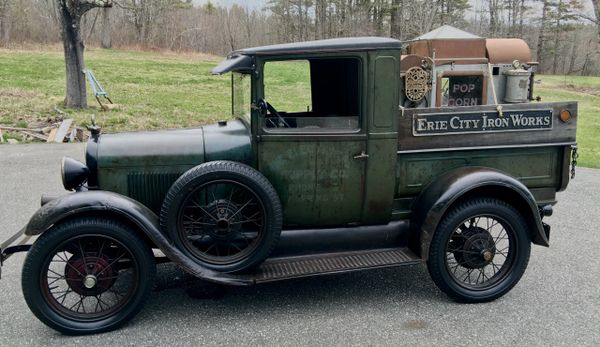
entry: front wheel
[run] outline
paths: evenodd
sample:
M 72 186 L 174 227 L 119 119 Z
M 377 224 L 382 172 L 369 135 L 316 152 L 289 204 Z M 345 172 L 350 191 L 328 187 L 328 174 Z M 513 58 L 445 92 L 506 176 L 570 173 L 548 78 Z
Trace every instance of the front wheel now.
M 522 216 L 515 208 L 500 200 L 485 198 L 469 200 L 455 207 L 444 217 L 432 239 L 429 256 L 427 263 L 429 272 L 436 285 L 449 296 L 457 301 L 474 303 L 491 301 L 502 296 L 515 286 L 522 276 L 527 266 L 530 253 L 530 240 L 526 222 Z
M 155 262 L 150 248 L 145 241 L 126 225 L 108 219 L 88 218 L 80 218 L 60 224 L 47 231 L 34 243 L 25 260 L 22 277 L 22 288 L 26 302 L 37 318 L 50 327 L 65 334 L 85 334 L 103 332 L 117 328 L 133 317 L 142 307 L 152 289 L 155 272 Z

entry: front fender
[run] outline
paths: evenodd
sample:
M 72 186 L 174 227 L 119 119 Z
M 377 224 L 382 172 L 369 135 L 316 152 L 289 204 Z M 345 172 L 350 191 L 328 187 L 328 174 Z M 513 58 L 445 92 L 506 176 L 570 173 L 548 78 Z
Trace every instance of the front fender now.
M 158 217 L 148 208 L 142 204 L 125 196 L 116 193 L 104 191 L 88 191 L 63 196 L 49 202 L 40 208 L 31 218 L 24 231 L 27 236 L 34 236 L 44 233 L 54 225 L 66 219 L 80 215 L 98 213 L 104 216 L 112 214 L 116 217 L 123 218 L 135 225 L 141 233 L 142 232 L 171 260 L 179 265 L 186 271 L 197 277 L 217 283 L 237 285 L 248 285 L 253 283 L 239 278 L 211 270 L 200 265 L 177 249 L 171 242 L 160 230 Z
M 451 171 L 439 177 L 425 188 L 412 206 L 413 216 L 410 224 L 414 228 L 411 240 L 416 249 L 420 249 L 422 259 L 428 259 L 430 243 L 434 233 L 445 214 L 453 203 L 471 192 L 475 192 L 479 189 L 493 189 L 495 197 L 510 198 L 508 202 L 514 206 L 518 206 L 520 211 L 528 221 L 531 231 L 531 238 L 534 243 L 545 246 L 549 246 L 549 241 L 543 226 L 540 213 L 534 197 L 525 185 L 513 177 L 503 172 L 493 169 L 482 167 L 463 167 Z

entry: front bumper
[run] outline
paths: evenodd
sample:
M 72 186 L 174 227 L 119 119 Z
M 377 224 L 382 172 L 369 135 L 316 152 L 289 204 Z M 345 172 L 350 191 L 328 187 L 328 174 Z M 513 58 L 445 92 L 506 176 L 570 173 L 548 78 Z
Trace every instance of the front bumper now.
M 31 248 L 31 244 L 28 244 L 29 239 L 30 241 L 31 236 L 25 234 L 25 227 L 1 244 L 0 245 L 0 277 L 1 279 L 2 267 L 4 261 L 14 254 L 20 252 L 26 252 Z

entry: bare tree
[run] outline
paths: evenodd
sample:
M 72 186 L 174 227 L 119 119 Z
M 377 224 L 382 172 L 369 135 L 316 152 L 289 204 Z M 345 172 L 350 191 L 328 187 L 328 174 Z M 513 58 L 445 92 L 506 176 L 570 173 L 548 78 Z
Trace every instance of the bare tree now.
M 231 49 L 292 41 L 350 36 L 387 35 L 404 40 L 413 38 L 446 23 L 450 24 L 483 36 L 492 37 L 514 36 L 525 39 L 533 48 L 537 45 L 537 57 L 543 71 L 552 72 L 555 65 L 557 73 L 577 73 L 592 75 L 600 74 L 600 45 L 598 23 L 594 13 L 576 9 L 576 0 L 436 0 L 265 0 L 265 6 L 271 11 L 254 11 L 248 6 L 224 6 L 208 1 L 201 5 L 187 0 L 111 0 L 116 5 L 106 19 L 104 9 L 97 9 L 93 15 L 82 16 L 79 27 L 86 44 L 107 46 L 105 38 L 109 32 L 113 47 L 129 47 L 189 50 L 221 55 L 227 54 Z M 11 45 L 27 43 L 59 43 L 61 30 L 57 0 L 0 0 L 0 46 L 9 36 Z M 63 0 L 63 3 L 98 3 L 90 0 Z M 469 5 L 473 6 L 474 15 L 468 15 L 465 10 Z M 599 6 L 600 0 L 591 0 L 593 5 Z M 11 28 L 8 36 L 4 28 Z M 558 3 L 563 4 L 559 11 Z
M 576 13 L 579 10 L 581 10 L 582 6 L 579 0 L 560 0 L 556 3 L 552 5 L 556 8 L 552 14 L 552 18 L 554 21 L 554 25 L 553 29 L 554 33 L 553 61 L 552 68 L 552 74 L 558 74 L 558 63 L 561 52 L 561 39 L 565 33 L 574 30 L 572 23 L 575 20 L 579 17 Z
M 550 9 L 550 0 L 543 0 L 542 14 L 540 22 L 540 28 L 538 37 L 537 48 L 537 60 L 539 64 L 540 70 L 542 72 L 544 67 L 543 62 L 545 54 L 545 47 L 546 33 L 548 25 L 548 13 Z
M 112 48 L 112 37 L 111 16 L 112 8 L 108 7 L 105 7 L 102 14 L 103 18 L 102 18 L 101 41 L 101 47 L 105 49 Z
M 108 7 L 112 6 L 112 0 L 55 0 L 55 8 L 60 25 L 65 57 L 66 71 L 66 83 L 67 91 L 65 101 L 66 107 L 79 108 L 87 108 L 86 81 L 84 73 L 84 44 L 81 29 L 81 19 L 84 14 L 90 10 L 97 7 Z
M 392 5 L 390 11 L 390 36 L 399 39 L 403 39 L 403 35 L 402 24 L 403 20 L 404 0 L 392 0 Z
M 598 0 L 591 0 L 594 8 L 595 18 L 595 23 L 597 27 L 599 39 L 600 37 L 600 1 Z
M 11 9 L 10 4 L 11 6 L 11 0 L 0 0 L 0 46 L 8 46 L 10 39 L 10 27 L 9 14 Z

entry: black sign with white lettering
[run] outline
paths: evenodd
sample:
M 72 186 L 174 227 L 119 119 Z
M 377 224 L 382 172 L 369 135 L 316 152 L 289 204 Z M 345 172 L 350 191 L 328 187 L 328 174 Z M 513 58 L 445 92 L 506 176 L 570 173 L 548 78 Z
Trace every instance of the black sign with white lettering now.
M 444 105 L 451 106 L 473 106 L 482 104 L 483 76 L 449 76 L 448 98 Z
M 527 110 L 525 111 L 504 111 L 502 116 L 497 112 L 479 112 L 456 114 L 458 113 L 416 114 L 413 117 L 413 134 L 416 136 L 439 135 L 444 135 L 468 133 L 481 133 L 507 131 L 542 130 L 552 129 L 552 110 Z

